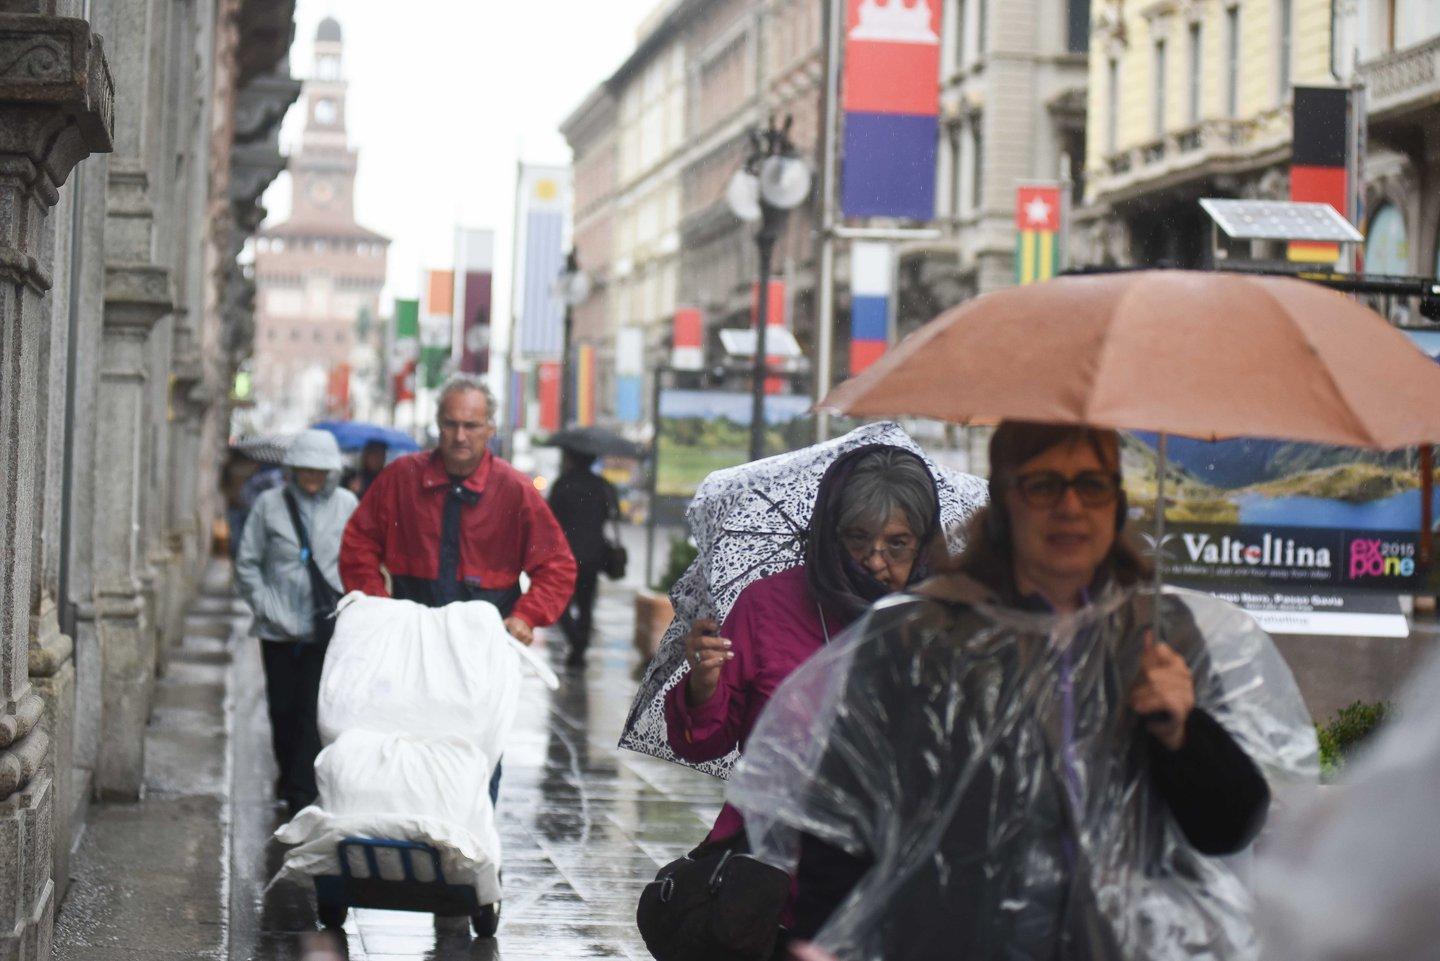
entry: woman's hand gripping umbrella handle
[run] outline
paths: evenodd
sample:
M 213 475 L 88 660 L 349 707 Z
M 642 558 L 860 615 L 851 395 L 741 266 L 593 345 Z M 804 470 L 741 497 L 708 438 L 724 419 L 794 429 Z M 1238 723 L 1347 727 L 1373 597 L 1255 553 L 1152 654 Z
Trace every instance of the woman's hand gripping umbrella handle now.
M 725 663 L 734 657 L 730 640 L 718 636 L 719 625 L 711 618 L 701 618 L 695 622 L 686 641 L 686 659 L 690 670 L 687 680 L 687 702 L 694 707 L 704 703 L 714 694 L 718 686 L 721 671 Z

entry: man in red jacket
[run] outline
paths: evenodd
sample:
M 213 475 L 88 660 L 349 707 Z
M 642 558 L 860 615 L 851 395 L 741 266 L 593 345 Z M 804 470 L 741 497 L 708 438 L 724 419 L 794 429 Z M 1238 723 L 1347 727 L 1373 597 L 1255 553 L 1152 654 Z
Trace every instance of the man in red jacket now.
M 497 606 L 510 633 L 526 645 L 533 641 L 533 628 L 553 624 L 565 610 L 576 584 L 576 564 L 561 529 L 541 495 L 523 475 L 487 450 L 495 430 L 493 396 L 480 378 L 464 375 L 452 378 L 440 391 L 437 418 L 441 441 L 437 451 L 416 453 L 395 460 L 374 480 L 348 523 L 341 545 L 339 567 L 345 590 L 406 599 L 436 607 L 460 600 L 487 600 Z M 522 571 L 531 579 L 523 595 L 518 577 Z M 391 579 L 387 593 L 382 567 Z

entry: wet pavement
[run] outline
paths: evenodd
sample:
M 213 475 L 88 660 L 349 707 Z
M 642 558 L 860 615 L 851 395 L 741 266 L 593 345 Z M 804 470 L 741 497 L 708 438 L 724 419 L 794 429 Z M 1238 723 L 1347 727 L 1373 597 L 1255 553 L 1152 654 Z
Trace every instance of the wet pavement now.
M 723 785 L 703 775 L 614 747 L 633 692 L 638 656 L 632 646 L 632 587 L 605 583 L 597 610 L 597 634 L 583 671 L 563 668 L 564 642 L 554 630 L 541 637 L 554 659 L 562 687 L 552 694 L 534 679 L 527 680 L 519 716 L 506 753 L 498 816 L 504 851 L 505 899 L 497 938 L 472 939 L 463 919 L 437 919 L 433 915 L 357 909 L 346 918 L 341 956 L 353 959 L 508 959 L 650 958 L 633 925 L 640 890 L 660 866 L 694 846 L 705 833 L 719 807 Z M 269 795 L 274 780 L 258 653 L 253 640 L 242 637 L 230 645 L 229 687 L 228 812 L 215 815 L 228 822 L 222 859 L 230 866 L 220 884 L 224 950 L 213 952 L 186 945 L 189 957 L 320 961 L 321 957 L 311 891 L 291 884 L 266 888 L 284 853 L 268 836 L 280 822 Z M 93 955 L 70 906 L 113 889 L 93 851 L 60 915 L 72 914 L 70 950 L 57 938 L 57 957 L 125 957 L 123 939 L 110 941 L 115 953 Z M 128 897 L 142 902 L 148 889 L 173 898 L 176 882 L 133 880 Z M 171 957 L 151 927 L 151 944 L 132 943 L 130 957 Z M 171 833 L 192 834 L 179 821 Z
M 630 676 L 638 659 L 631 645 L 631 594 L 607 585 L 597 610 L 598 635 L 583 671 L 567 671 L 559 664 L 565 646 L 552 630 L 544 640 L 555 656 L 562 687 L 552 694 L 534 679 L 527 680 L 520 715 L 503 759 L 503 780 L 498 813 L 504 851 L 505 899 L 497 939 L 471 939 L 462 919 L 437 919 L 429 915 L 361 909 L 352 911 L 344 927 L 349 959 L 529 959 L 650 958 L 633 925 L 640 890 L 660 866 L 696 844 L 709 827 L 720 802 L 720 784 L 703 775 L 614 748 L 635 685 Z M 309 893 L 287 885 L 261 894 L 262 881 L 278 867 L 282 849 L 260 836 L 276 823 L 263 787 L 271 782 L 262 705 L 257 689 L 247 737 L 248 758 L 237 748 L 237 769 L 256 771 L 244 802 L 237 805 L 236 882 L 232 904 L 232 958 L 299 959 L 301 934 L 316 927 Z

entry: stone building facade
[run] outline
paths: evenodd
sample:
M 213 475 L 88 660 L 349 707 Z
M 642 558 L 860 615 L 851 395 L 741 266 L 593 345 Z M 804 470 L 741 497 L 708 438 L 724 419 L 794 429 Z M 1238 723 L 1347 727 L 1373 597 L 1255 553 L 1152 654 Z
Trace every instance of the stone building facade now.
M 1084 202 L 1075 217 L 1074 245 L 1077 262 L 1197 267 L 1210 264 L 1210 229 L 1197 201 L 1208 196 L 1287 200 L 1292 121 L 1291 96 L 1294 85 L 1335 85 L 1331 0 L 1192 0 L 1135 6 L 1104 0 L 1093 11 Z
M 1209 265 L 1209 225 L 1196 201 L 1204 196 L 1287 199 L 1292 135 L 1291 93 L 1295 85 L 1365 87 L 1366 124 L 1361 231 L 1367 235 L 1365 269 L 1373 273 L 1436 276 L 1440 259 L 1440 5 L 1419 0 L 1192 0 L 1135 7 L 1109 1 L 1095 9 L 1090 57 L 1088 157 L 1084 203 L 1076 216 L 1075 246 L 1081 263 Z
M 270 428 L 298 429 L 325 415 L 345 420 L 351 413 L 348 402 L 340 403 L 340 391 L 326 391 L 333 381 L 349 380 L 357 347 L 375 356 L 381 349 L 378 324 L 362 328 L 361 319 L 378 317 L 380 293 L 385 281 L 388 239 L 359 225 L 354 214 L 354 191 L 359 153 L 348 144 L 342 32 L 337 20 L 325 17 L 318 26 L 315 41 L 315 76 L 306 80 L 302 94 L 305 122 L 301 144 L 289 161 L 292 197 L 289 219 L 258 231 L 255 245 L 256 313 L 257 326 L 252 371 L 258 404 L 258 421 Z M 361 330 L 370 343 L 360 343 Z
M 651 365 L 663 363 L 675 307 L 698 307 L 706 319 L 708 356 L 713 364 L 723 358 L 718 330 L 748 325 L 758 267 L 753 226 L 739 222 L 725 203 L 725 186 L 748 152 L 747 132 L 773 115 L 792 118 L 792 140 L 818 173 L 821 166 L 825 5 L 831 0 L 672 0 L 658 10 L 628 61 L 594 91 L 561 128 L 576 155 L 576 244 L 583 265 L 604 279 L 577 313 L 588 336 L 610 341 L 625 325 L 645 328 Z M 1024 180 L 1057 178 L 1065 155 L 1077 177 L 1084 166 L 1089 0 L 1005 0 L 1002 14 L 1000 0 L 930 0 L 939 6 L 943 40 L 939 87 L 943 127 L 938 152 L 936 218 L 940 239 L 897 244 L 897 327 L 902 335 L 960 300 L 1014 282 L 1014 187 Z M 785 282 L 788 323 L 807 358 L 815 358 L 819 324 L 817 296 L 818 192 L 789 216 L 775 253 L 775 277 Z M 834 381 L 848 371 L 848 244 L 836 245 Z M 663 86 L 684 101 L 678 138 L 670 115 L 625 109 Z M 678 186 L 678 216 L 648 213 L 638 198 L 672 194 Z M 632 164 L 625 141 L 639 118 L 640 143 L 656 148 Z M 595 171 L 592 190 L 584 186 L 585 170 Z M 669 69 L 663 85 L 656 72 Z M 810 389 L 803 376 L 795 388 Z
M 260 220 L 259 194 L 281 168 L 277 125 L 299 88 L 285 74 L 294 0 L 92 0 L 11 0 L 0 5 L 0 556 L 6 560 L 0 578 L 0 958 L 48 958 L 54 916 L 64 896 L 68 854 L 93 799 L 137 799 L 151 693 L 209 550 L 211 523 L 219 512 L 216 479 L 228 435 L 230 389 L 236 367 L 250 350 L 252 287 L 235 254 Z
M 945 0 L 942 35 L 942 129 L 937 172 L 937 209 L 948 239 L 940 245 L 922 244 L 901 257 L 901 298 L 915 302 L 900 327 L 923 322 L 953 301 L 1013 285 L 1015 273 L 1015 190 L 1022 182 L 1075 178 L 1084 165 L 1085 100 L 1090 0 Z M 953 274 L 946 268 L 953 251 Z M 1066 157 L 1071 168 L 1061 170 Z
M 801 153 L 813 157 L 819 125 L 820 0 L 669 0 L 648 20 L 630 57 L 560 127 L 575 154 L 575 246 L 581 265 L 594 281 L 589 298 L 575 310 L 576 343 L 594 345 L 604 367 L 622 327 L 643 330 L 648 367 L 667 364 L 672 321 L 678 307 L 698 307 L 704 315 L 712 352 L 718 352 L 718 330 L 749 324 L 751 293 L 758 268 L 751 226 L 738 221 L 724 201 L 725 185 L 748 151 L 747 131 L 770 115 L 793 115 L 792 137 Z M 791 326 L 804 343 L 813 339 L 814 213 L 807 206 L 793 213 L 775 249 L 776 277 L 786 281 Z M 613 413 L 614 395 L 601 382 L 598 407 L 602 420 Z
M 1365 194 L 1366 270 L 1384 273 L 1400 273 L 1432 277 L 1440 276 L 1440 5 L 1419 0 L 1349 0 L 1343 6 L 1344 47 L 1352 51 L 1353 79 L 1366 87 L 1368 123 Z

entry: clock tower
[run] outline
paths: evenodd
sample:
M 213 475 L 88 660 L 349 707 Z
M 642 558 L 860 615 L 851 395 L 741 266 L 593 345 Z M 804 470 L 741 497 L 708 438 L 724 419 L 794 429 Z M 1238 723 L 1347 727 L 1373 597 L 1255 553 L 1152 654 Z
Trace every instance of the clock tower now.
M 305 82 L 302 101 L 305 118 L 300 149 L 292 160 L 292 220 L 331 222 L 338 218 L 354 222 L 353 190 L 357 164 L 356 152 L 349 147 L 345 121 L 347 83 L 343 78 L 343 46 L 340 24 L 332 18 L 327 18 L 319 24 L 315 44 L 315 76 Z
M 252 377 L 258 404 L 268 408 L 261 420 L 277 430 L 303 426 L 320 417 L 372 419 L 384 386 L 382 329 L 378 323 L 380 295 L 385 282 L 388 239 L 356 222 L 354 194 L 359 152 L 349 145 L 346 127 L 347 84 L 343 73 L 343 38 L 340 24 L 329 16 L 320 22 L 315 36 L 313 76 L 305 80 L 299 109 L 305 111 L 302 138 L 290 161 L 291 211 L 287 221 L 265 227 L 256 234 L 255 252 L 257 333 Z

